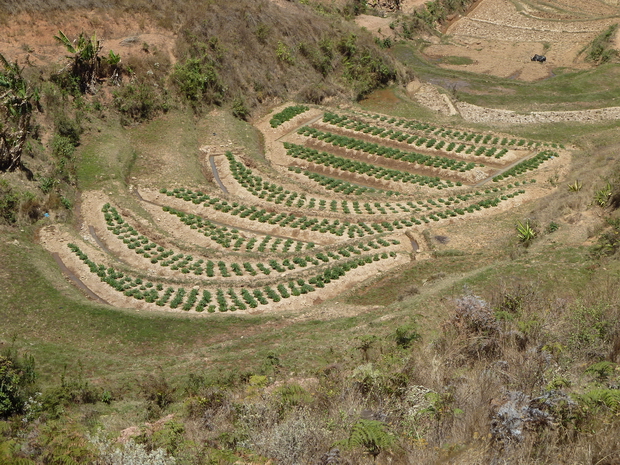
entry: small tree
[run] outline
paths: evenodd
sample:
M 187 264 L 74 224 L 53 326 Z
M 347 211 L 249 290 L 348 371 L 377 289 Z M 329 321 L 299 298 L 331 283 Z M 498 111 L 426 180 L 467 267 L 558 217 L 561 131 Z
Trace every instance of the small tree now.
M 38 105 L 39 97 L 37 89 L 31 87 L 28 82 L 22 75 L 22 71 L 16 62 L 11 64 L 0 53 L 0 65 L 4 68 L 0 72 L 0 171 L 13 171 L 18 168 L 25 169 L 22 164 L 21 157 L 25 143 L 31 131 L 31 119 L 34 106 Z
M 15 350 L 11 350 L 0 356 L 0 419 L 5 419 L 16 413 L 22 412 L 26 399 L 31 392 L 31 388 L 34 383 L 36 378 L 34 358 L 31 356 L 19 357 Z
M 60 30 L 58 35 L 53 37 L 64 46 L 71 55 L 66 57 L 70 60 L 71 73 L 73 77 L 77 79 L 78 86 L 81 93 L 95 93 L 96 81 L 99 74 L 100 62 L 99 53 L 102 47 L 95 33 L 89 40 L 83 32 L 73 42 Z
M 120 85 L 122 78 L 121 59 L 120 54 L 116 54 L 111 49 L 107 58 L 106 59 L 107 64 L 110 66 L 110 80 L 111 84 L 116 85 Z

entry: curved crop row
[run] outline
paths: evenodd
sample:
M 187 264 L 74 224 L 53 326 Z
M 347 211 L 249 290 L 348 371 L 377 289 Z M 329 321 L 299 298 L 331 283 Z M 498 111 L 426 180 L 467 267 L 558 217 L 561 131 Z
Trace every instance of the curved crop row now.
M 175 270 L 185 274 L 191 273 L 198 276 L 205 275 L 209 277 L 219 276 L 225 278 L 235 275 L 240 276 L 248 275 L 255 276 L 259 273 L 270 275 L 272 271 L 281 273 L 290 270 L 307 267 L 311 265 L 317 266 L 321 264 L 336 260 L 341 260 L 352 255 L 360 255 L 371 250 L 398 244 L 396 240 L 387 241 L 383 240 L 344 246 L 334 251 L 321 252 L 311 256 L 298 256 L 281 260 L 270 260 L 266 263 L 227 263 L 221 260 L 215 262 L 205 257 L 197 257 L 162 247 L 137 232 L 132 226 L 125 221 L 115 208 L 106 203 L 102 209 L 109 230 L 131 250 L 147 259 L 152 263 Z
M 249 207 L 235 202 L 231 204 L 218 197 L 208 198 L 203 205 L 226 213 L 262 223 L 322 233 L 329 233 L 341 237 L 346 234 L 349 238 L 361 237 L 381 233 L 388 232 L 421 223 L 413 217 L 410 221 L 406 219 L 389 222 L 373 223 L 367 226 L 364 222 L 353 223 L 346 221 L 341 223 L 338 219 L 334 220 L 311 218 L 292 214 L 269 212 L 254 206 Z M 207 220 L 203 219 L 196 215 L 183 212 L 164 205 L 163 210 L 176 215 L 186 224 L 209 236 L 209 230 L 202 232 L 202 222 L 211 223 Z M 160 192 L 168 195 L 187 200 L 192 198 L 186 194 L 190 191 L 180 187 L 171 191 L 162 188 Z M 309 243 L 306 248 L 312 248 L 315 244 Z M 335 201 L 331 202 L 335 209 Z M 259 247 L 259 252 L 264 250 Z
M 472 142 L 478 144 L 483 144 L 488 146 L 505 147 L 530 148 L 536 148 L 542 146 L 550 146 L 554 148 L 563 147 L 562 145 L 545 143 L 537 141 L 504 137 L 500 137 L 493 134 L 486 134 L 464 131 L 453 128 L 445 128 L 439 127 L 413 120 L 399 119 L 382 115 L 366 113 L 362 115 L 397 127 L 420 131 L 429 136 L 440 137 L 446 140 L 465 142 Z M 344 117 L 340 115 L 334 115 L 338 118 L 332 118 L 329 124 L 335 124 L 340 127 L 359 128 L 355 130 L 364 130 L 366 123 L 353 118 Z
M 354 138 L 321 131 L 307 126 L 298 129 L 298 134 L 308 136 L 331 144 L 340 147 L 361 151 L 386 158 L 404 161 L 415 164 L 436 168 L 462 172 L 468 171 L 476 167 L 476 163 L 468 162 L 440 156 L 427 155 L 414 152 L 406 152 L 392 147 L 388 147 Z M 426 147 L 430 148 L 435 144 L 436 140 L 432 139 L 432 144 L 426 143 Z M 410 137 L 407 142 L 412 139 Z
M 497 182 L 504 179 L 504 178 L 517 176 L 531 170 L 535 170 L 543 163 L 548 160 L 558 156 L 558 153 L 550 150 L 546 150 L 539 153 L 530 159 L 523 161 L 501 174 L 493 178 L 493 182 Z
M 383 179 L 391 181 L 423 185 L 439 189 L 454 187 L 454 184 L 449 180 L 443 181 L 438 177 L 432 177 L 419 175 L 403 171 L 381 167 L 367 163 L 348 159 L 295 144 L 289 143 L 284 143 L 288 155 L 294 158 L 302 159 L 313 163 L 335 168 L 341 170 L 362 174 L 379 179 Z
M 330 114 L 326 114 L 322 122 L 347 129 L 414 145 L 418 147 L 433 148 L 437 150 L 442 150 L 459 154 L 463 151 L 467 154 L 474 153 L 478 156 L 494 157 L 498 159 L 507 153 L 508 149 L 504 147 L 497 153 L 497 149 L 501 146 L 510 146 L 525 147 L 527 141 L 514 139 L 501 138 L 488 134 L 468 133 L 450 129 L 444 129 L 413 121 L 397 120 L 393 118 L 385 122 L 393 121 L 395 126 L 410 129 L 409 132 L 371 125 L 365 122 L 345 116 Z M 527 146 L 538 146 L 541 144 L 530 141 Z M 422 134 L 413 134 L 410 130 L 419 130 Z M 465 144 L 469 142 L 483 145 L 477 146 L 472 144 Z
M 251 194 L 259 199 L 292 208 L 302 208 L 324 210 L 328 209 L 327 200 L 312 197 L 308 198 L 305 194 L 287 190 L 282 186 L 264 180 L 261 176 L 255 175 L 251 169 L 235 159 L 231 152 L 227 152 L 226 154 L 232 176 L 239 184 Z M 389 196 L 398 194 L 394 192 L 357 186 L 345 181 L 316 174 L 315 179 L 320 180 L 327 189 L 332 189 L 338 192 L 350 193 L 350 189 L 363 190 L 363 192 L 384 193 Z M 329 204 L 329 210 L 335 212 L 351 213 L 346 202 L 333 200 Z M 301 168 L 288 168 L 300 174 Z M 338 190 L 338 186 L 343 187 Z
M 252 170 L 236 159 L 230 151 L 226 153 L 231 173 L 236 181 L 250 193 L 263 200 L 295 208 L 303 208 L 323 210 L 328 210 L 334 212 L 365 214 L 393 214 L 408 213 L 412 211 L 424 211 L 420 208 L 425 207 L 427 211 L 440 206 L 432 198 L 425 202 L 418 200 L 416 205 L 410 201 L 402 203 L 398 202 L 394 205 L 387 202 L 373 202 L 372 205 L 368 202 L 363 203 L 364 211 L 360 210 L 360 202 L 356 200 L 351 202 L 345 200 L 338 202 L 334 199 L 328 203 L 325 199 L 318 200 L 313 197 L 307 198 L 305 194 L 287 190 L 276 184 L 266 181 L 260 176 L 254 175 Z M 329 188 L 335 186 L 348 185 L 346 181 L 311 172 L 297 167 L 289 167 L 290 170 L 303 175 Z M 468 201 L 474 194 L 461 194 L 451 197 L 445 202 L 445 206 L 462 201 Z M 183 189 L 176 189 L 176 196 L 189 201 L 199 197 L 194 193 L 189 193 Z M 492 192 L 499 192 L 501 188 L 494 188 Z M 171 191 L 162 188 L 162 193 Z M 392 191 L 388 191 L 384 193 L 389 196 Z M 440 205 L 445 201 L 439 198 Z M 355 188 L 363 188 L 361 185 Z M 383 192 L 376 189 L 375 192 Z
M 236 202 L 232 203 L 237 207 L 232 207 L 228 202 L 214 197 L 203 205 L 210 207 L 259 222 L 267 222 L 271 224 L 290 225 L 304 230 L 308 229 L 322 233 L 330 233 L 340 236 L 347 234 L 349 238 L 361 237 L 389 232 L 421 224 L 429 220 L 424 216 L 418 218 L 414 216 L 395 220 L 391 222 L 385 221 L 368 224 L 364 222 L 351 223 L 347 221 L 342 223 L 338 219 L 331 222 L 327 219 L 320 221 L 316 218 L 298 217 L 293 214 L 267 212 L 254 206 L 250 207 L 240 205 Z M 441 219 L 460 215 L 477 210 L 481 207 L 496 206 L 500 202 L 525 192 L 524 189 L 510 193 L 506 192 L 498 198 L 487 199 L 465 206 L 430 213 L 428 218 L 437 221 Z M 184 223 L 198 228 L 202 221 L 206 221 L 196 215 L 178 211 L 165 205 L 164 210 L 179 217 Z M 163 189 L 159 192 L 183 198 L 185 193 L 190 191 L 182 189 L 176 189 L 177 193 Z M 502 192 L 505 188 L 486 189 L 485 194 L 492 194 Z M 429 200 L 429 204 L 440 206 L 436 201 Z M 467 194 L 458 198 L 471 198 L 472 194 Z M 484 195 L 477 191 L 474 195 Z M 457 203 L 454 199 L 452 202 Z
M 276 238 L 275 239 L 268 235 L 259 243 L 257 238 L 253 238 L 249 239 L 241 235 L 237 229 L 217 225 L 209 220 L 191 215 L 187 215 L 183 221 L 193 229 L 197 229 L 203 234 L 224 248 L 232 248 L 235 252 L 243 248 L 248 251 L 252 251 L 258 242 L 257 250 L 261 252 L 265 251 L 268 247 L 273 251 L 279 251 L 288 252 L 294 244 L 296 252 L 305 249 L 310 249 L 314 247 L 313 243 L 307 243 L 290 239 L 282 245 L 282 239 Z M 224 201 L 216 197 L 213 198 L 208 195 L 201 192 L 193 192 L 184 188 L 176 188 L 171 191 L 163 189 L 159 192 L 198 204 L 204 203 L 205 206 L 211 206 L 217 210 L 227 212 L 239 205 L 236 202 L 231 205 Z M 164 205 L 163 210 L 174 213 L 177 211 Z
M 390 257 L 396 257 L 396 252 L 368 255 L 343 262 L 322 270 L 307 281 L 301 279 L 291 280 L 278 284 L 276 290 L 269 286 L 258 288 L 243 288 L 239 291 L 232 288 L 200 289 L 194 286 L 190 291 L 182 287 L 176 288 L 170 287 L 164 288 L 163 284 L 159 283 L 146 282 L 141 278 L 132 277 L 111 267 L 93 262 L 77 245 L 71 243 L 67 245 L 73 253 L 88 266 L 91 272 L 98 275 L 100 280 L 126 296 L 162 307 L 167 306 L 173 309 L 180 308 L 186 311 L 194 310 L 200 312 L 207 310 L 207 312 L 244 310 L 273 302 L 278 302 L 282 299 L 312 292 L 343 276 L 352 269 Z
M 384 214 L 397 214 L 415 212 L 429 211 L 439 207 L 447 206 L 467 201 L 475 196 L 484 195 L 478 191 L 474 193 L 467 193 L 450 196 L 446 201 L 442 198 L 423 200 L 397 202 L 393 204 L 388 202 L 362 202 L 355 200 L 351 202 L 341 201 L 343 212 L 369 215 Z M 333 178 L 296 167 L 289 167 L 289 170 L 302 175 L 323 185 L 329 183 L 333 185 L 338 185 L 339 179 Z M 485 190 L 486 194 L 502 192 L 505 188 L 494 187 L 494 188 Z M 320 208 L 325 209 L 324 205 Z
M 388 232 L 422 223 L 413 217 L 411 221 L 407 219 L 397 220 L 390 222 L 373 223 L 369 225 L 363 222 L 353 223 L 346 221 L 342 223 L 337 219 L 332 221 L 325 219 L 309 218 L 305 216 L 299 217 L 292 214 L 269 212 L 263 209 L 259 209 L 255 206 L 249 207 L 240 205 L 236 202 L 237 207 L 233 207 L 224 200 L 217 199 L 218 203 L 212 204 L 208 201 L 204 205 L 254 221 L 307 230 L 322 233 L 330 233 L 340 237 L 346 235 L 350 238 L 360 237 Z M 183 222 L 202 232 L 201 227 L 203 221 L 207 221 L 194 214 L 188 214 L 164 205 L 163 210 L 175 215 Z M 170 195 L 176 195 L 172 192 L 162 189 L 162 193 Z M 183 192 L 178 192 L 177 197 L 182 198 Z M 313 247 L 314 243 L 308 243 L 307 248 Z M 203 233 L 208 236 L 209 231 Z
M 324 188 L 328 190 L 332 190 L 337 193 L 342 193 L 346 195 L 380 194 L 385 194 L 386 196 L 401 195 L 401 193 L 389 190 L 387 191 L 380 189 L 358 185 L 341 179 L 331 177 L 301 169 L 300 167 L 289 166 L 288 169 L 298 174 L 302 174 L 317 183 Z
M 270 120 L 270 124 L 273 129 L 288 121 L 299 114 L 303 113 L 309 110 L 309 107 L 302 105 L 297 105 L 295 106 L 290 106 L 286 108 L 282 111 L 274 115 Z
M 339 202 L 332 200 L 328 204 L 326 200 L 318 200 L 312 197 L 308 199 L 304 193 L 300 194 L 286 190 L 281 186 L 263 180 L 261 176 L 254 175 L 251 169 L 235 159 L 231 152 L 227 152 L 226 154 L 232 174 L 239 184 L 246 189 L 253 195 L 261 199 L 290 207 L 326 210 L 348 214 L 354 213 L 367 215 L 388 214 L 398 214 L 414 212 L 430 211 L 439 208 L 461 203 L 469 200 L 475 195 L 483 195 L 479 192 L 472 194 L 459 194 L 455 196 L 451 196 L 446 200 L 441 198 L 424 201 L 419 200 L 415 203 L 410 201 L 406 202 L 398 202 L 393 205 L 387 202 L 364 202 L 363 204 L 356 200 L 349 202 L 345 200 Z M 305 176 L 328 187 L 338 186 L 345 181 L 315 173 L 296 167 L 288 167 L 292 171 Z M 494 188 L 485 190 L 485 194 L 499 193 L 506 188 Z M 387 191 L 385 195 L 389 195 L 391 191 Z M 184 194 L 188 199 L 192 197 Z

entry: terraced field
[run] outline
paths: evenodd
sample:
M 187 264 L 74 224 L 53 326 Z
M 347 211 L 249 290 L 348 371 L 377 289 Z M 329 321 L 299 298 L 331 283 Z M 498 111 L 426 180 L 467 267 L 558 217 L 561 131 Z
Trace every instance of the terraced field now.
M 583 51 L 593 39 L 611 25 L 617 23 L 620 12 L 619 2 L 592 0 L 560 0 L 551 2 L 539 0 L 484 0 L 465 16 L 451 23 L 446 31 L 451 40 L 430 45 L 425 51 L 428 56 L 438 61 L 442 67 L 526 81 L 535 81 L 552 76 L 557 68 L 586 69 L 592 65 L 585 61 Z M 529 61 L 535 53 L 545 55 L 548 61 L 544 64 Z
M 494 214 L 545 194 L 541 181 L 553 170 L 570 162 L 570 152 L 563 146 L 513 137 L 508 134 L 481 133 L 373 114 L 286 105 L 256 124 L 265 136 L 266 164 L 257 163 L 254 155 L 235 149 L 205 156 L 201 165 L 213 168 L 216 183 L 205 182 L 201 189 L 175 185 L 165 187 L 141 186 L 133 190 L 132 209 L 120 206 L 113 196 L 99 192 L 85 193 L 81 208 L 83 220 L 81 235 L 54 225 L 41 230 L 41 241 L 91 291 L 111 305 L 147 310 L 168 310 L 201 314 L 302 308 L 337 296 L 390 269 L 409 264 L 412 260 L 431 259 L 421 236 L 428 223 L 457 222 L 484 215 L 492 223 Z

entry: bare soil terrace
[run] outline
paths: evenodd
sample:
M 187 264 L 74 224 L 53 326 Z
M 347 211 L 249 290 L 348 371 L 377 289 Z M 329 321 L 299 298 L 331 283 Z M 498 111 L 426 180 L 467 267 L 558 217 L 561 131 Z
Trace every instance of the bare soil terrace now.
M 446 31 L 446 39 L 426 47 L 425 54 L 430 58 L 435 59 L 441 67 L 528 81 L 540 80 L 551 76 L 554 68 L 586 69 L 593 65 L 585 62 L 581 53 L 585 46 L 610 25 L 618 22 L 620 6 L 611 2 L 564 0 L 560 2 L 516 2 L 508 0 L 483 0 L 466 16 L 452 22 Z M 450 65 L 442 57 L 460 57 L 471 60 L 470 64 Z M 529 60 L 535 53 L 547 56 L 547 62 L 542 64 Z

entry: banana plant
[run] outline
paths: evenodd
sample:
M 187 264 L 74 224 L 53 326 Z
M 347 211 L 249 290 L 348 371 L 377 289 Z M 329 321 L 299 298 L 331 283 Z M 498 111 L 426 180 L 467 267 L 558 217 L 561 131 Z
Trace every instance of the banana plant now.
M 70 60 L 71 74 L 78 79 L 79 86 L 81 93 L 95 93 L 96 80 L 99 74 L 100 64 L 100 60 L 99 53 L 102 47 L 95 33 L 90 39 L 82 32 L 73 42 L 60 30 L 57 35 L 53 37 L 62 44 L 71 55 L 66 57 Z
M 31 130 L 31 118 L 34 108 L 38 108 L 39 100 L 38 90 L 32 87 L 22 75 L 22 71 L 17 62 L 9 63 L 4 56 L 0 53 L 0 64 L 2 68 L 0 72 L 0 171 L 13 171 L 18 168 L 30 172 L 21 164 L 21 157 L 26 140 Z
M 121 59 L 120 54 L 116 54 L 111 49 L 107 58 L 105 59 L 111 68 L 111 75 L 110 82 L 115 85 L 120 85 L 122 76 L 121 64 Z

